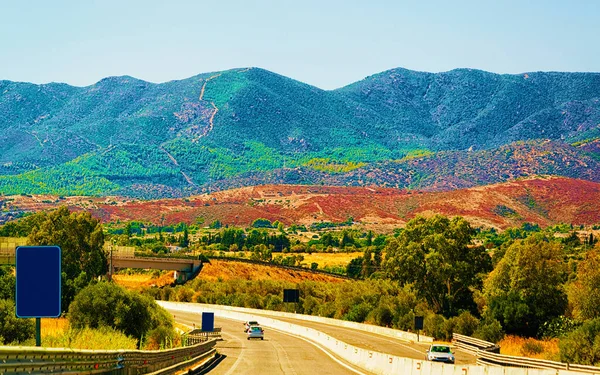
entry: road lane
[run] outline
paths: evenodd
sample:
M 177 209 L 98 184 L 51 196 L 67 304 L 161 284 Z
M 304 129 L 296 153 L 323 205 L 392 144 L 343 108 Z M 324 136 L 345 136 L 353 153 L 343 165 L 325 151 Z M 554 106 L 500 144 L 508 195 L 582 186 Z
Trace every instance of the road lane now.
M 350 375 L 363 374 L 368 375 L 369 373 L 339 359 L 344 365 L 337 362 L 331 358 L 331 354 L 327 354 L 306 340 L 292 335 L 282 333 L 269 327 L 265 327 L 265 341 L 256 339 L 248 340 L 243 330 L 242 322 L 227 319 L 219 318 L 218 311 L 215 315 L 215 326 L 222 328 L 223 341 L 218 342 L 216 347 L 218 352 L 226 356 L 222 362 L 214 369 L 210 371 L 210 375 L 258 374 L 277 375 L 281 374 L 302 375 L 308 375 L 323 374 L 327 375 L 346 374 Z M 195 324 L 198 328 L 201 324 L 201 314 L 178 311 L 169 311 L 174 315 L 177 322 L 191 326 Z
M 369 350 L 381 352 L 401 357 L 417 359 L 421 360 L 425 358 L 425 353 L 430 344 L 420 343 L 411 343 L 390 337 L 373 333 L 337 326 L 298 319 L 262 315 L 266 317 L 271 318 L 290 323 L 299 325 L 317 330 L 351 345 Z M 476 364 L 476 357 L 461 350 L 454 348 L 456 364 Z M 253 313 L 253 315 L 260 316 L 261 314 Z

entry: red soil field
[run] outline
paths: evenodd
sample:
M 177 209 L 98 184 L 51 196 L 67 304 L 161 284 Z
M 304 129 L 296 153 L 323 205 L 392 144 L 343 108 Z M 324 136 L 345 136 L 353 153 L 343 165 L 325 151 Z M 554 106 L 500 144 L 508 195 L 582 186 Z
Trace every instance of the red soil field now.
M 450 216 L 460 215 L 471 221 L 474 226 L 494 227 L 501 229 L 529 222 L 545 226 L 559 223 L 594 224 L 600 223 L 600 183 L 559 177 L 538 177 L 480 187 L 435 193 L 372 187 L 340 187 L 284 185 L 269 185 L 240 188 L 182 199 L 166 199 L 145 201 L 116 197 L 79 197 L 19 196 L 3 197 L 7 208 L 28 211 L 48 210 L 59 205 L 66 205 L 74 210 L 86 210 L 106 222 L 133 220 L 167 225 L 180 222 L 208 224 L 215 220 L 235 226 L 248 226 L 259 217 L 287 224 L 309 224 L 322 221 L 341 222 L 353 217 L 355 223 L 374 229 L 383 230 L 402 225 L 417 215 L 431 215 L 438 213 Z

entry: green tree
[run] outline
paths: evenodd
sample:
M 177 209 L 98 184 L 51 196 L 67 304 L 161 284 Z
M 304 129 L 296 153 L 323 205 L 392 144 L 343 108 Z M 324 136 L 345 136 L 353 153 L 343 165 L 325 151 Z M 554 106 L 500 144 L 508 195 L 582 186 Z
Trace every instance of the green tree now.
M 15 299 L 15 278 L 12 273 L 13 269 L 12 267 L 4 266 L 0 266 L 0 299 L 13 300 Z
M 152 299 L 136 292 L 132 292 L 112 283 L 101 282 L 84 288 L 75 298 L 69 308 L 69 322 L 75 328 L 81 328 L 85 327 L 96 328 L 107 326 L 122 331 L 127 335 L 139 339 L 158 327 L 164 327 L 173 331 L 173 318 Z
M 268 219 L 260 218 L 253 221 L 251 226 L 254 228 L 272 228 L 272 224 L 271 223 Z
M 103 229 L 99 220 L 92 218 L 89 212 L 72 213 L 64 206 L 49 213 L 42 212 L 35 215 L 39 217 L 28 238 L 28 245 L 56 245 L 61 247 L 62 253 L 62 260 L 61 264 L 63 275 L 63 309 L 67 309 L 77 291 L 74 287 L 73 281 L 79 278 L 81 283 L 86 283 L 100 275 L 104 274 L 108 271 L 107 256 L 103 249 L 104 241 Z
M 391 278 L 399 281 L 402 285 L 413 284 L 420 297 L 425 298 L 434 311 L 449 316 L 455 315 L 461 310 L 476 310 L 471 289 L 482 287 L 482 274 L 491 270 L 491 259 L 482 246 L 471 246 L 471 239 L 475 232 L 466 220 L 460 217 L 449 218 L 439 215 L 430 218 L 418 217 L 408 222 L 405 229 L 395 238 L 390 239 L 386 247 L 387 255 L 384 264 L 384 269 Z
M 485 283 L 485 295 L 491 315 L 501 323 L 507 333 L 513 333 L 531 336 L 536 336 L 542 324 L 563 314 L 567 305 L 566 295 L 562 288 L 562 280 L 563 266 L 561 260 L 561 248 L 559 244 L 550 242 L 541 234 L 534 234 L 522 240 L 517 240 L 508 247 L 504 256 L 490 274 Z
M 567 289 L 570 304 L 573 310 L 573 316 L 577 319 L 584 320 L 600 318 L 600 251 L 596 250 L 592 250 L 587 253 L 584 261 L 580 262 L 577 268 L 577 279 L 568 285 Z
M 349 262 L 349 263 L 346 268 L 346 272 L 348 276 L 353 278 L 357 278 L 361 275 L 364 258 L 362 257 L 358 257 L 353 259 Z

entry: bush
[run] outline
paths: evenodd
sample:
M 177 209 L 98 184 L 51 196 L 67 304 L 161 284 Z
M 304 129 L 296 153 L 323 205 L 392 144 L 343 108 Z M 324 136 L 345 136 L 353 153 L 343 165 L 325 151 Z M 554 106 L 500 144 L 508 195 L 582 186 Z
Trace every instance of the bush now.
M 0 344 L 6 345 L 7 344 L 19 344 L 35 336 L 35 323 L 33 319 L 25 319 L 17 318 L 16 315 L 14 302 L 11 300 L 0 299 Z
M 474 337 L 490 342 L 495 343 L 499 342 L 503 338 L 505 334 L 499 321 L 493 318 L 489 318 L 482 321 L 476 331 L 474 332 L 473 337 Z
M 526 356 L 538 354 L 543 353 L 544 349 L 543 345 L 541 343 L 534 339 L 530 338 L 531 339 L 528 339 L 524 342 L 521 350 L 523 355 Z
M 430 314 L 424 318 L 424 333 L 437 339 L 446 339 L 446 332 L 445 327 L 446 319 L 442 315 L 434 314 Z
M 561 361 L 570 363 L 574 363 L 588 365 L 596 365 L 600 364 L 600 318 L 586 322 L 577 329 L 568 334 L 567 336 L 559 341 L 560 357 Z
M 455 318 L 455 323 L 454 332 L 464 335 L 468 336 L 472 336 L 476 330 L 479 324 L 479 319 L 475 318 L 470 312 L 466 311 Z
M 84 288 L 74 299 L 69 309 L 69 321 L 73 328 L 82 328 L 86 327 L 95 328 L 106 326 L 119 330 L 129 336 L 140 339 L 150 331 L 160 326 L 173 330 L 173 318 L 150 298 L 135 292 L 128 291 L 118 285 L 110 283 L 99 283 Z

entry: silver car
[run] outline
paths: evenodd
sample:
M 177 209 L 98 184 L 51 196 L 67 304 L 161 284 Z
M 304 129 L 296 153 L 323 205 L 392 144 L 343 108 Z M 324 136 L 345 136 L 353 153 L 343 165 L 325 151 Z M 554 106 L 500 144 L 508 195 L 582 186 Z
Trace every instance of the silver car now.
M 441 344 L 432 344 L 426 353 L 426 359 L 430 361 L 444 362 L 447 363 L 454 364 L 455 360 L 454 354 L 452 352 L 450 346 Z
M 251 326 L 247 331 L 247 339 L 249 340 L 252 338 L 259 338 L 262 340 L 264 340 L 264 331 L 261 327 L 257 326 Z

